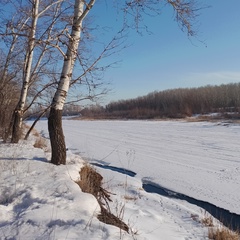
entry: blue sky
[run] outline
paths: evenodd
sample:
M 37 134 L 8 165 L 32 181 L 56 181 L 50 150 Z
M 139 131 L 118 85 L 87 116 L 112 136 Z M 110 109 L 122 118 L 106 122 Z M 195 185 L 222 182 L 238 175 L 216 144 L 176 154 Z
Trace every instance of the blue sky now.
M 130 46 L 107 60 L 109 62 L 120 61 L 115 67 L 107 70 L 104 75 L 104 80 L 106 83 L 110 82 L 112 91 L 100 102 L 104 104 L 117 100 L 132 98 L 145 95 L 154 91 L 159 91 L 176 88 L 197 87 L 208 85 L 216 85 L 239 82 L 240 78 L 240 0 L 197 0 L 200 4 L 209 6 L 208 8 L 202 9 L 196 23 L 197 36 L 189 39 L 186 33 L 182 32 L 174 18 L 174 11 L 169 7 L 165 6 L 162 10 L 162 14 L 155 17 L 145 17 L 144 22 L 148 27 L 151 34 L 143 31 L 141 36 L 134 30 L 130 30 L 125 44 Z M 112 4 L 117 5 L 119 0 L 98 0 L 91 11 L 91 16 L 95 24 L 99 25 L 98 40 L 103 41 L 112 37 L 114 32 L 118 31 L 122 23 L 121 11 L 113 7 Z M 108 32 L 101 33 L 101 29 L 109 25 Z
M 116 67 L 109 69 L 105 74 L 105 82 L 111 82 L 112 93 L 105 96 L 105 103 L 121 99 L 133 98 L 147 94 L 150 92 L 176 88 L 195 87 L 210 85 L 218 85 L 226 83 L 240 82 L 240 13 L 239 15 L 240 4 L 240 0 L 209 0 L 207 1 L 198 1 L 211 7 L 202 9 L 196 23 L 197 36 L 189 39 L 186 33 L 182 32 L 174 19 L 173 11 L 167 7 L 163 7 L 161 16 L 153 17 L 145 17 L 145 22 L 151 32 L 151 35 L 144 31 L 142 36 L 138 34 L 133 30 L 128 34 L 127 43 L 132 45 L 119 53 L 114 59 L 122 60 Z M 117 28 L 119 21 L 114 21 L 116 18 L 116 11 L 106 4 L 107 1 L 102 0 L 99 4 L 104 5 L 104 17 L 97 12 L 100 5 L 95 7 L 96 15 L 96 19 L 99 19 L 99 24 L 115 23 Z

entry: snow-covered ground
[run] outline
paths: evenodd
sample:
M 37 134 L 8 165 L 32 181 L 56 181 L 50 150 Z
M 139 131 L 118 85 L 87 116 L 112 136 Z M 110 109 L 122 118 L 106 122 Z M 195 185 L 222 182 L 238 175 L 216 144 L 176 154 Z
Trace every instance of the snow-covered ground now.
M 5 144 L 0 144 L 0 239 L 43 239 L 109 239 L 188 240 L 207 239 L 207 228 L 199 222 L 205 215 L 204 211 L 199 208 L 184 201 L 173 199 L 146 192 L 142 189 L 142 183 L 151 182 L 198 199 L 206 201 L 239 214 L 240 152 L 239 144 L 240 134 L 240 126 L 232 124 L 212 123 L 204 122 L 192 123 L 180 121 L 86 121 L 64 120 L 64 129 L 68 151 L 67 166 L 56 166 L 49 164 L 50 153 L 45 153 L 40 149 L 32 148 L 34 138 L 27 142 L 22 141 L 19 145 Z M 116 195 L 112 195 L 113 202 L 111 206 L 114 214 L 121 216 L 131 229 L 130 234 L 121 231 L 117 228 L 99 222 L 96 217 L 99 212 L 99 206 L 93 196 L 82 192 L 79 187 L 74 181 L 79 180 L 79 170 L 83 166 L 84 161 L 128 169 L 136 173 L 136 176 L 132 177 L 111 170 L 96 167 L 97 171 L 101 173 L 104 178 L 104 187 Z M 36 127 L 47 138 L 47 120 L 41 120 Z
M 118 167 L 129 169 L 137 173 L 137 178 L 141 180 L 150 181 L 165 187 L 198 199 L 206 201 L 236 213 L 240 214 L 239 202 L 240 196 L 240 125 L 221 123 L 199 122 L 169 121 L 78 121 L 70 120 L 64 122 L 64 129 L 68 148 L 72 151 L 91 161 Z M 41 122 L 37 127 L 42 130 L 46 128 L 46 122 Z

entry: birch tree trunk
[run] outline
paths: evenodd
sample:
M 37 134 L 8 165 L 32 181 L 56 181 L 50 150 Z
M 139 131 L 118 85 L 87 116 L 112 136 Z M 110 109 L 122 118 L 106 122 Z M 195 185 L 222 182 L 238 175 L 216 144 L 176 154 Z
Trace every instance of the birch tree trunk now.
M 32 66 L 34 49 L 35 45 L 35 39 L 37 23 L 39 15 L 38 16 L 39 6 L 39 0 L 35 0 L 33 3 L 32 14 L 32 21 L 29 35 L 27 52 L 25 60 L 24 70 L 23 83 L 20 97 L 19 102 L 13 114 L 13 118 L 12 123 L 13 124 L 12 131 L 12 137 L 11 142 L 14 143 L 18 143 L 19 140 L 21 136 L 22 123 L 23 117 L 24 107 L 26 102 L 29 85 L 31 74 L 31 70 Z
M 62 71 L 58 87 L 54 96 L 52 103 L 48 120 L 48 127 L 51 145 L 52 150 L 51 163 L 56 164 L 54 165 L 66 164 L 66 148 L 62 125 L 62 113 L 64 104 L 67 96 L 75 62 L 76 60 L 79 43 L 82 30 L 82 24 L 83 20 L 90 10 L 94 4 L 96 0 L 91 0 L 88 4 L 83 0 L 75 0 L 74 11 L 74 16 L 71 33 L 69 40 L 68 47 L 64 60 Z

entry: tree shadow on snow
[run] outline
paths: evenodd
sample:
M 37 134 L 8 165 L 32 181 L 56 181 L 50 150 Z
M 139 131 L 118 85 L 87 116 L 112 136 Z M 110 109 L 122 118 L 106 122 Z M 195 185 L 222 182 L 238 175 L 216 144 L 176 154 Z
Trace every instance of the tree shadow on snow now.
M 21 158 L 17 157 L 18 158 L 12 157 L 0 157 L 0 161 L 3 160 L 12 161 L 16 160 L 20 161 L 24 161 L 31 160 L 29 161 L 33 160 L 43 162 L 50 162 L 45 158 L 38 157 L 28 158 L 23 158 L 19 157 Z

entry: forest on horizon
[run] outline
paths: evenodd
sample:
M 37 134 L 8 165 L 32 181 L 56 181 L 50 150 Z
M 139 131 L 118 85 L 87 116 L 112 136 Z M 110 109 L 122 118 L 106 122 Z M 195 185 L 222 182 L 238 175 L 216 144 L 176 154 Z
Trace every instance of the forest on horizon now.
M 103 107 L 99 105 L 94 105 L 84 109 L 80 112 L 83 117 L 91 118 L 132 119 L 143 119 L 166 118 L 180 118 L 189 117 L 198 114 L 221 113 L 225 114 L 229 118 L 234 118 L 238 117 L 240 105 L 240 83 L 231 83 L 229 84 L 225 84 L 212 86 L 208 85 L 203 87 L 193 88 L 182 88 L 159 91 L 155 91 L 148 94 L 147 95 L 125 100 L 114 101 Z

